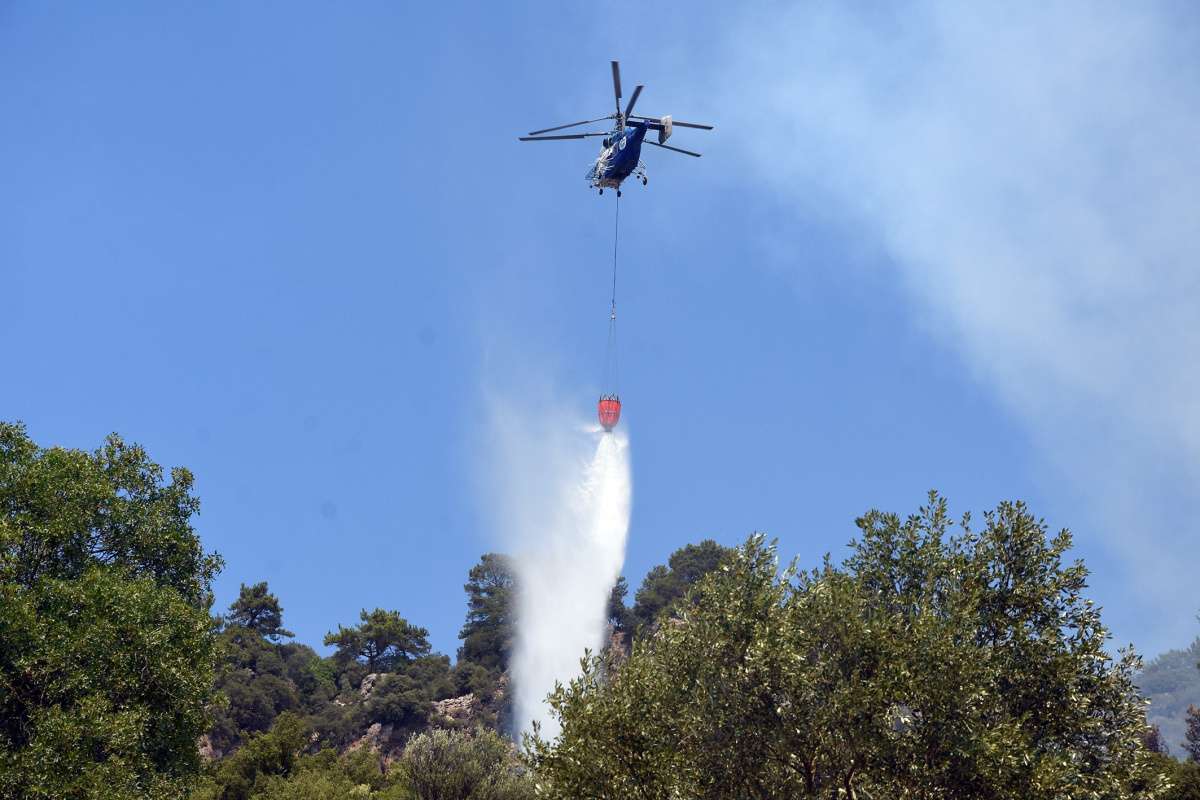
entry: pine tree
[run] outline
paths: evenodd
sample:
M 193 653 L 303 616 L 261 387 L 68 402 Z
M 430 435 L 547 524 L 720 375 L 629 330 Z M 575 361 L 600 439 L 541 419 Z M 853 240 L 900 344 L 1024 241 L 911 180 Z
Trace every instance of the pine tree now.
M 1188 754 L 1189 759 L 1194 762 L 1200 763 L 1200 709 L 1191 704 L 1187 710 L 1186 721 L 1186 729 L 1184 749 Z
M 250 586 L 241 585 L 238 599 L 230 607 L 230 612 L 227 618 L 229 623 L 256 631 L 262 636 L 276 641 L 284 637 L 294 637 L 293 633 L 284 629 L 282 625 L 283 609 L 277 597 L 269 591 L 267 582 L 263 581 Z

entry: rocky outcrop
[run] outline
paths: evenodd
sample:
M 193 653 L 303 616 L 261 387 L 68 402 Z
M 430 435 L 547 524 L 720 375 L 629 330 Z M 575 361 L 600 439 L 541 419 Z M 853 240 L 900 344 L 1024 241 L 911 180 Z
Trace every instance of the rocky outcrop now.
M 441 717 L 448 721 L 457 725 L 467 725 L 478 715 L 480 703 L 477 697 L 473 694 L 467 694 L 462 696 L 433 702 L 433 712 L 436 717 Z
M 497 729 L 502 731 L 511 729 L 513 725 L 513 713 L 512 702 L 509 696 L 509 686 L 510 682 L 509 673 L 505 672 L 499 677 L 493 694 L 488 703 L 494 715 L 494 725 Z
M 347 746 L 343 745 L 346 752 L 366 748 L 378 754 L 381 764 L 391 763 L 400 757 L 410 737 L 424 729 L 440 727 L 468 731 L 478 727 L 506 730 L 511 725 L 512 711 L 508 696 L 510 687 L 509 675 L 505 673 L 499 676 L 490 690 L 481 695 L 470 693 L 459 696 L 431 702 L 428 718 L 424 725 L 397 726 L 375 722 L 371 724 Z M 358 688 L 332 698 L 331 702 L 335 706 L 353 710 L 367 706 L 387 673 L 369 673 L 360 682 Z M 229 755 L 216 748 L 207 734 L 197 741 L 197 748 L 201 757 L 207 761 L 218 760 Z M 320 734 L 312 732 L 312 743 L 314 750 L 320 747 Z
M 376 722 L 369 726 L 365 734 L 348 746 L 347 751 L 353 751 L 363 747 L 367 747 L 373 750 L 381 752 L 392 744 L 393 725 L 386 725 Z
M 213 746 L 208 734 L 204 734 L 200 738 L 198 745 L 199 756 L 206 761 L 213 761 L 222 758 L 224 754 L 221 750 Z
M 631 648 L 630 638 L 628 634 L 610 626 L 608 640 L 603 650 L 604 657 L 609 668 L 615 670 L 619 668 L 629 656 Z
M 511 723 L 511 708 L 507 698 L 509 686 L 509 677 L 507 673 L 500 675 L 491 692 L 483 696 L 470 693 L 460 696 L 433 702 L 430 723 L 436 726 L 454 728 L 471 728 L 479 725 L 504 730 Z

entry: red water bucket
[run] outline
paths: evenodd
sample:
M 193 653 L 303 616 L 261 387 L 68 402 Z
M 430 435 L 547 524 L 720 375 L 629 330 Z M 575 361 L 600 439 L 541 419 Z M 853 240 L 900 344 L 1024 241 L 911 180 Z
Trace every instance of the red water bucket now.
M 602 396 L 598 403 L 598 415 L 599 421 L 606 431 L 610 431 L 615 427 L 619 420 L 621 408 L 621 402 L 615 394 Z

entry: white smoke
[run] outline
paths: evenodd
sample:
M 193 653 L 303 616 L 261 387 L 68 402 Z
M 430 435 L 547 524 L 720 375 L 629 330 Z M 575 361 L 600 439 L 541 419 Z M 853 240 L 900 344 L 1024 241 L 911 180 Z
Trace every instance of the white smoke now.
M 1141 607 L 1125 612 L 1142 645 L 1186 642 L 1193 633 L 1194 596 L 1188 599 L 1197 547 L 1194 482 L 1200 471 L 1200 110 L 1200 39 L 1192 10 L 1165 4 L 1094 3 L 1006 4 L 916 2 L 898 8 L 820 3 L 748 13 L 731 26 L 712 83 L 727 118 L 738 120 L 737 147 L 757 178 L 790 199 L 800 218 L 823 217 L 877 245 L 914 300 L 914 318 L 961 353 L 964 365 L 1025 424 L 1051 469 L 1065 477 L 1092 518 L 1067 520 L 1081 533 L 1102 533 L 1105 547 L 1145 589 Z M 800 277 L 821 266 L 796 258 Z
M 532 413 L 526 417 L 514 417 L 510 404 L 501 404 L 505 412 L 494 415 L 493 504 L 500 528 L 515 559 L 518 575 L 517 636 L 512 661 L 516 730 L 528 730 L 534 720 L 541 724 L 543 735 L 554 736 L 559 730 L 544 701 L 557 682 L 566 682 L 577 675 L 585 649 L 597 653 L 604 641 L 608 596 L 622 568 L 630 517 L 632 488 L 628 441 L 620 431 L 605 434 L 597 426 L 587 427 L 562 414 Z

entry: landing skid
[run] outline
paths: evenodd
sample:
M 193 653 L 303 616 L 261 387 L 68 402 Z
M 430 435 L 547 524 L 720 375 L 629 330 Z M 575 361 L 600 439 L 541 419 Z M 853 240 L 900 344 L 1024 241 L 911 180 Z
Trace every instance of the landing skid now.
M 646 168 L 644 162 L 639 161 L 638 165 L 632 174 L 632 177 L 641 181 L 645 187 L 648 183 Z
M 593 188 L 598 188 L 598 194 L 603 196 L 605 188 L 615 188 L 618 197 L 622 196 L 620 184 L 611 179 L 605 179 L 602 185 L 589 173 L 589 180 Z M 648 186 L 648 178 L 644 163 L 639 161 L 637 168 L 629 176 L 640 181 L 644 186 Z

